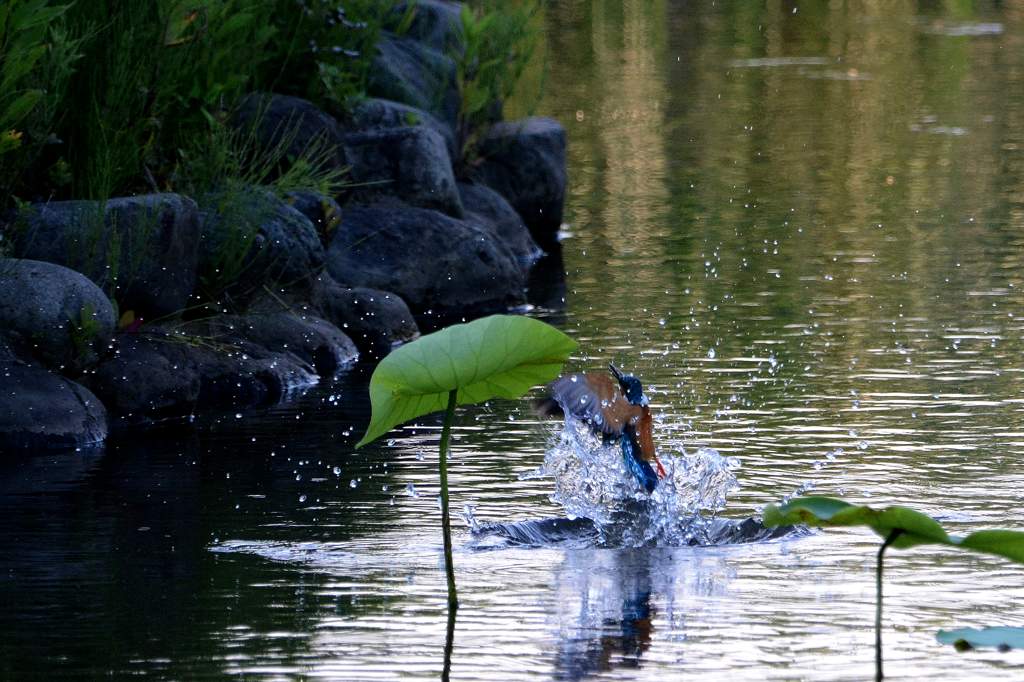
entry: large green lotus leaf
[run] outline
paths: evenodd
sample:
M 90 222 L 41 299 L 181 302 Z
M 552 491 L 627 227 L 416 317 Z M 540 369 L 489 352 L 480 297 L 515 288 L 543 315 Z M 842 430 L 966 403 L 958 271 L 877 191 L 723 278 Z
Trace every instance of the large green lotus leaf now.
M 557 329 L 541 321 L 521 316 L 495 315 L 464 324 L 458 324 L 420 338 L 397 349 L 383 359 L 372 374 L 370 385 L 372 416 L 365 435 L 356 448 L 371 442 L 396 426 L 426 414 L 446 410 L 449 391 L 458 389 L 457 404 L 472 404 L 495 398 L 515 399 L 535 386 L 552 380 L 558 376 L 564 363 L 577 346 L 576 342 Z
M 983 647 L 992 647 L 1002 649 L 1024 649 L 1024 628 L 1016 627 L 996 626 L 978 629 L 970 628 L 962 628 L 948 631 L 940 630 L 937 634 L 937 639 L 940 643 L 953 645 L 957 650 L 962 651 Z

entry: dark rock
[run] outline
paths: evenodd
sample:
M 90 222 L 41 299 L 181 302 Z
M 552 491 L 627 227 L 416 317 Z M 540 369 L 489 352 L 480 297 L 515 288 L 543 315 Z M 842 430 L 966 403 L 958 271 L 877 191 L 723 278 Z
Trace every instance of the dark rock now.
M 290 353 L 274 353 L 251 343 L 235 340 L 228 343 L 210 336 L 202 336 L 195 330 L 169 332 L 155 329 L 147 333 L 119 335 L 117 356 L 100 364 L 88 378 L 88 385 L 108 406 L 121 423 L 138 424 L 192 415 L 199 408 L 222 409 L 239 409 L 274 402 L 296 391 L 301 391 L 317 382 L 312 369 Z
M 14 228 L 17 255 L 67 266 L 84 274 L 118 301 L 122 310 L 133 310 L 139 316 L 163 316 L 186 308 L 195 287 L 198 255 L 199 220 L 196 205 L 191 199 L 175 194 L 153 194 L 112 199 L 106 202 L 84 201 L 53 202 L 33 205 L 20 213 Z
M 527 271 L 544 253 L 532 238 L 528 229 L 515 209 L 499 194 L 485 185 L 466 183 L 458 183 L 459 190 L 467 220 L 487 230 L 497 239 L 504 243 L 516 257 L 523 268 Z
M 461 13 L 462 3 L 443 0 L 415 0 L 413 18 L 403 35 L 423 43 L 436 50 L 446 54 L 461 53 L 465 50 L 461 27 Z M 395 14 L 401 17 L 407 11 L 407 5 L 403 3 L 396 7 Z
M 523 302 L 524 279 L 522 270 L 511 252 L 487 232 L 469 223 L 451 218 L 438 212 L 395 204 L 348 208 L 343 224 L 329 247 L 327 268 L 332 277 L 344 286 L 373 288 L 396 292 L 417 315 L 433 317 L 468 316 L 503 310 Z
M 335 199 L 310 191 L 294 191 L 287 194 L 286 202 L 305 216 L 313 225 L 317 231 L 322 243 L 327 244 L 341 220 L 341 208 Z
M 105 403 L 113 416 L 122 421 L 134 423 L 188 415 L 193 412 L 200 394 L 200 376 L 193 350 L 185 339 L 175 341 L 148 334 L 120 334 L 115 356 L 99 365 L 86 379 L 88 385 Z
M 361 101 L 354 106 L 346 121 L 347 128 L 353 131 L 368 131 L 421 125 L 434 130 L 444 139 L 450 158 L 454 159 L 457 154 L 455 138 L 452 128 L 438 119 L 431 113 L 403 103 L 380 99 L 370 98 Z
M 209 334 L 216 338 L 248 341 L 274 353 L 291 353 L 315 369 L 320 376 L 331 377 L 353 365 L 358 358 L 357 348 L 348 336 L 330 322 L 308 314 L 277 310 L 270 312 L 251 312 L 243 316 L 227 315 L 214 318 L 207 323 Z
M 557 241 L 557 234 L 561 224 L 567 183 L 566 166 L 566 140 L 564 128 L 554 119 L 534 117 L 520 121 L 504 122 L 492 126 L 480 144 L 479 150 L 482 160 L 476 170 L 476 177 L 505 197 L 522 217 L 538 244 L 546 248 Z
M 447 149 L 443 139 L 433 130 L 424 126 L 392 128 L 345 136 L 346 155 L 350 163 L 349 180 L 365 186 L 357 190 L 356 200 L 363 201 L 378 195 L 394 196 L 411 205 L 439 210 L 455 217 L 462 217 L 463 209 Z
M 433 48 L 410 37 L 399 37 L 389 33 L 383 33 L 376 46 L 377 52 L 369 72 L 368 93 L 374 96 L 404 103 L 432 113 L 442 121 L 454 128 L 459 110 L 460 102 L 456 79 L 456 65 L 452 58 Z
M 322 162 L 324 168 L 338 170 L 344 168 L 346 164 L 340 142 L 341 130 L 336 119 L 324 112 L 308 101 L 297 97 L 259 93 L 253 93 L 245 97 L 239 105 L 234 124 L 245 133 L 253 133 L 264 153 L 284 163 L 307 154 Z
M 303 281 L 314 275 L 323 266 L 325 252 L 316 229 L 306 216 L 268 191 L 260 188 L 250 188 L 244 191 L 225 192 L 203 198 L 202 243 L 200 265 L 201 281 L 208 294 L 213 295 L 230 286 L 241 292 L 252 292 L 267 284 L 281 283 L 290 284 Z
M 24 259 L 0 259 L 0 337 L 10 344 L 13 350 L 26 357 L 33 357 L 49 367 L 77 372 L 93 364 L 108 349 L 116 323 L 112 304 L 103 292 L 82 274 L 56 264 Z
M 396 294 L 375 289 L 342 287 L 328 275 L 321 275 L 314 286 L 312 303 L 329 320 L 343 329 L 354 342 L 361 352 L 372 358 L 379 358 L 388 354 L 395 346 L 412 340 L 419 336 L 419 329 L 406 303 Z
M 107 417 L 103 404 L 88 390 L 76 383 L 40 368 L 13 361 L 0 361 L 0 453 L 15 450 L 36 450 L 60 448 L 73 448 L 100 443 L 107 437 Z

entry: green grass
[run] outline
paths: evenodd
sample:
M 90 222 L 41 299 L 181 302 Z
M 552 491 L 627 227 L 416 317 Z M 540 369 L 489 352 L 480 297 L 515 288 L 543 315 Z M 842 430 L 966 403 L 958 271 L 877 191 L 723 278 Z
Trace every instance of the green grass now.
M 478 143 L 494 120 L 493 108 L 496 103 L 502 103 L 512 95 L 536 48 L 538 32 L 530 23 L 540 7 L 535 0 L 512 5 L 492 1 L 477 3 L 475 10 L 467 6 L 462 9 L 460 28 L 464 51 L 456 56 L 457 78 L 461 97 L 456 134 L 462 163 L 473 164 L 476 155 Z
M 0 211 L 10 208 L 16 198 L 30 201 L 75 198 L 103 199 L 123 194 L 172 190 L 202 183 L 202 177 L 188 178 L 189 172 L 209 177 L 211 170 L 198 170 L 195 150 L 210 141 L 223 142 L 222 123 L 247 91 L 270 91 L 301 96 L 333 111 L 343 108 L 363 91 L 377 36 L 387 21 L 397 21 L 391 0 L 168 0 L 134 2 L 127 0 L 10 0 L 0 5 L 0 181 Z M 309 170 L 301 169 L 289 179 L 299 181 Z

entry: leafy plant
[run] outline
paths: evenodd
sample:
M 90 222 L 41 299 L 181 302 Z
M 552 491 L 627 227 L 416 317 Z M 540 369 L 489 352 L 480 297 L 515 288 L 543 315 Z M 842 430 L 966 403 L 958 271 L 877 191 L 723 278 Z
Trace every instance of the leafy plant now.
M 446 460 L 455 406 L 482 402 L 496 397 L 510 399 L 519 397 L 535 386 L 549 381 L 558 376 L 564 363 L 577 346 L 576 342 L 557 329 L 535 319 L 517 316 L 495 315 L 464 324 L 458 324 L 428 335 L 399 348 L 384 358 L 374 371 L 370 384 L 372 418 L 357 448 L 375 440 L 394 427 L 423 415 L 441 411 L 445 412 L 439 452 L 439 464 L 442 510 L 442 526 L 450 613 L 458 608 L 452 556 Z
M 783 525 L 802 524 L 819 527 L 862 526 L 869 527 L 884 539 L 877 556 L 876 573 L 876 680 L 883 678 L 881 637 L 883 560 L 886 549 L 891 546 L 902 549 L 928 544 L 937 544 L 1000 556 L 1024 564 L 1024 532 L 1004 530 L 985 530 L 972 533 L 964 537 L 949 535 L 938 522 L 926 515 L 903 506 L 891 506 L 880 510 L 851 504 L 839 499 L 820 496 L 807 496 L 790 501 L 780 506 L 768 505 L 764 511 L 763 519 L 766 526 L 775 527 Z
M 326 106 L 336 113 L 347 109 L 352 101 L 363 94 L 374 54 L 374 47 L 381 32 L 395 16 L 396 0 L 348 0 L 329 2 L 314 0 L 275 0 L 269 15 L 276 31 L 268 47 L 270 58 L 264 60 L 260 79 L 270 91 L 299 96 Z M 397 19 L 399 29 L 409 11 Z
M 53 126 L 60 111 L 59 106 L 75 64 L 79 58 L 80 39 L 72 38 L 66 26 L 65 17 L 69 4 L 53 4 L 46 0 L 10 0 L 0 4 L 0 210 L 6 209 L 7 197 L 13 193 L 20 169 L 34 162 L 45 145 L 52 141 Z
M 495 4 L 492 8 L 475 12 L 465 5 L 461 12 L 460 30 L 464 51 L 456 56 L 456 75 L 461 98 L 456 131 L 460 155 L 464 163 L 471 163 L 478 143 L 495 117 L 495 109 L 512 94 L 535 49 L 538 34 L 530 24 L 540 5 L 532 0 L 513 8 Z

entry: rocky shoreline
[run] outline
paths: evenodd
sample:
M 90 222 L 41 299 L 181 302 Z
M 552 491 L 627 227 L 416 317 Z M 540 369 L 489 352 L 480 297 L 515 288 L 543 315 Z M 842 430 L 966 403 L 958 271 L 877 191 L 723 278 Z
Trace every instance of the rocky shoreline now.
M 265 93 L 249 94 L 237 112 L 237 126 L 253 126 L 261 146 L 288 145 L 291 159 L 314 143 L 325 151 L 320 161 L 345 174 L 345 188 L 338 197 L 295 191 L 283 197 L 256 185 L 230 198 L 153 194 L 94 201 L 65 201 L 26 205 L 0 222 L 0 238 L 12 257 L 0 259 L 0 452 L 81 447 L 102 442 L 111 429 L 185 418 L 200 410 L 233 410 L 274 402 L 352 367 L 358 358 L 373 359 L 445 321 L 504 311 L 523 305 L 531 269 L 545 250 L 556 248 L 566 188 L 565 131 L 556 121 L 540 118 L 495 123 L 485 132 L 472 165 L 457 160 L 454 110 L 459 96 L 450 51 L 457 40 L 458 5 L 440 0 L 419 0 L 415 22 L 401 35 L 385 35 L 379 44 L 368 97 L 339 119 L 299 98 Z M 203 295 L 203 283 L 218 282 L 229 292 L 230 305 Z

